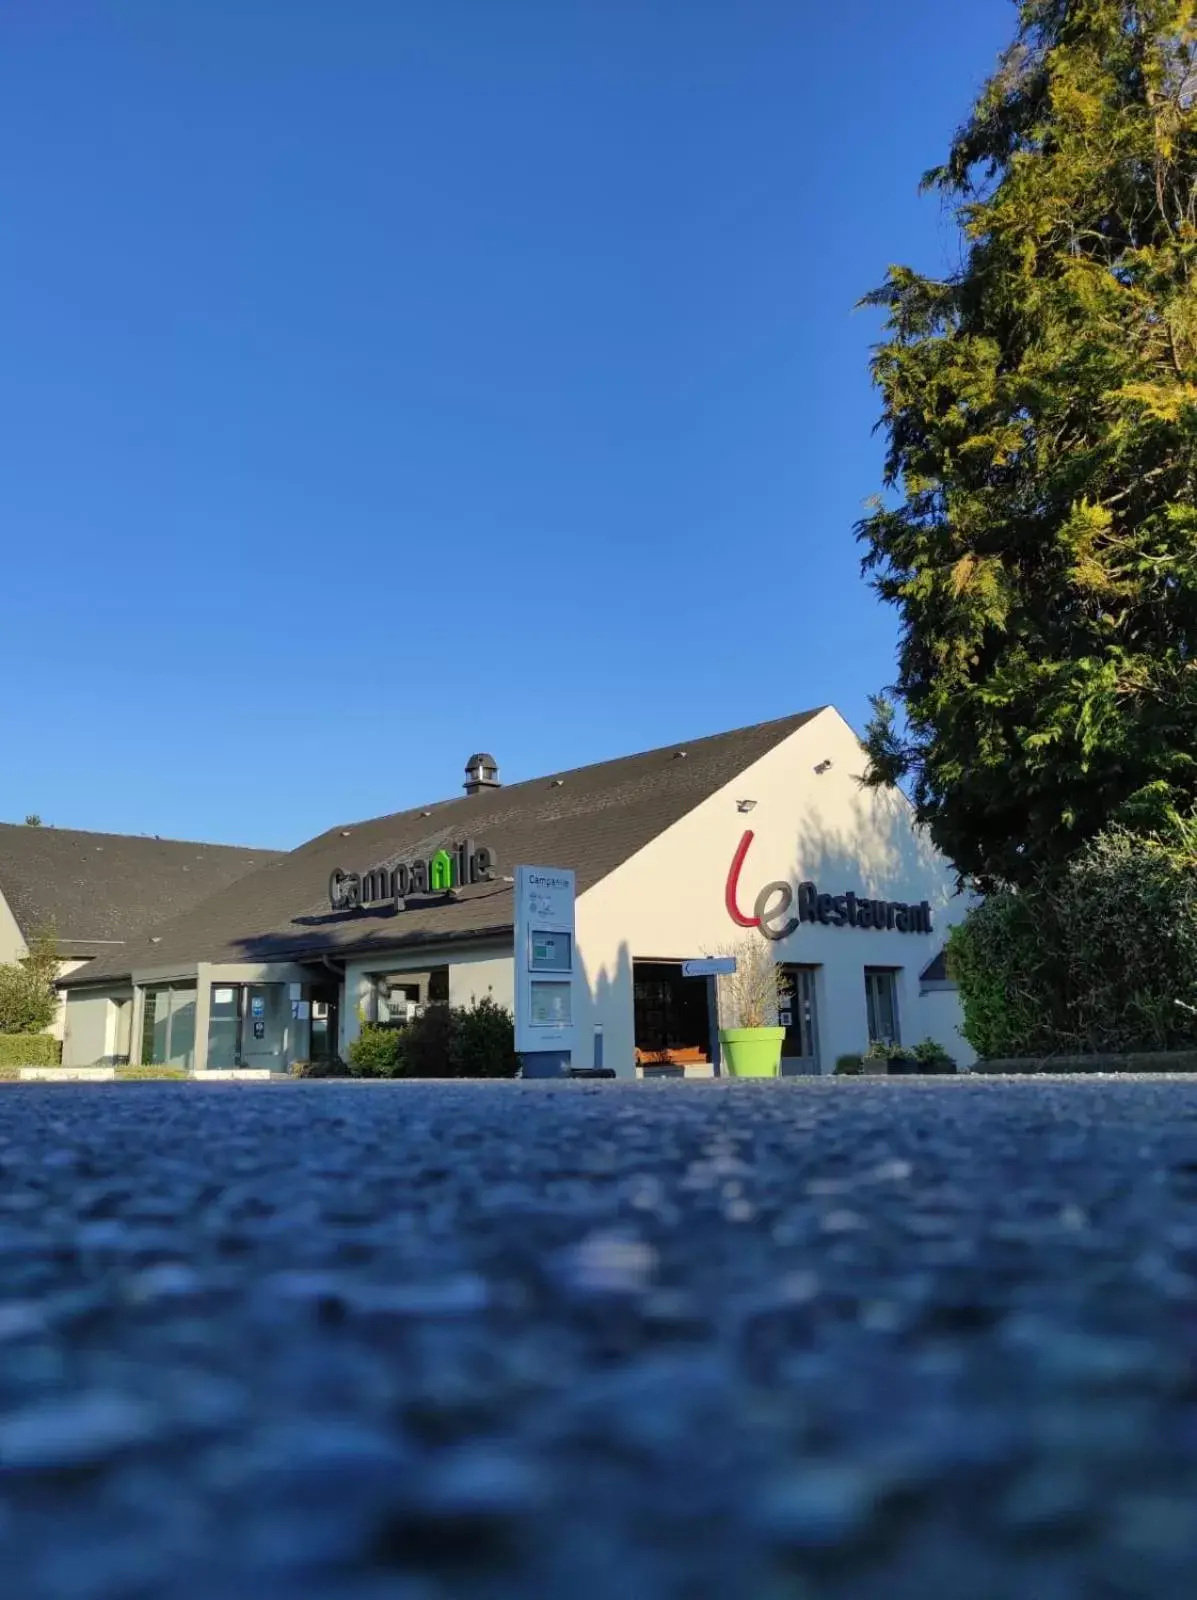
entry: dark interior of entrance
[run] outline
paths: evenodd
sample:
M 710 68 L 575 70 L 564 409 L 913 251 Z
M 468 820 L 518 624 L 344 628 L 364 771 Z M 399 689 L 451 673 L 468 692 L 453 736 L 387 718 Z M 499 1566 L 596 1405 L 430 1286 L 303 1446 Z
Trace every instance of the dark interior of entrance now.
M 332 1060 L 339 1055 L 339 990 L 335 984 L 322 985 L 313 985 L 310 990 L 310 1034 L 309 1055 L 312 1061 Z
M 681 962 L 633 961 L 634 1019 L 635 1060 L 639 1066 L 681 1066 L 709 1062 L 711 1058 L 711 1024 L 709 979 L 683 977 Z

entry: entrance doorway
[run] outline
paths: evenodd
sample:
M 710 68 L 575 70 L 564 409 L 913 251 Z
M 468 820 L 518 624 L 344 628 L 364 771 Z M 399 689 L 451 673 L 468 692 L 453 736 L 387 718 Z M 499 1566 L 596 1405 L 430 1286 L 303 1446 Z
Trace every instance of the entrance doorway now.
M 638 1067 L 673 1072 L 711 1063 L 711 1004 L 709 979 L 683 977 L 681 962 L 638 960 L 633 961 L 634 1027 L 635 1060 Z
M 339 1023 L 338 990 L 335 985 L 318 985 L 311 988 L 309 1058 L 313 1061 L 333 1060 L 339 1054 Z
M 786 964 L 782 968 L 788 991 L 779 1019 L 786 1032 L 783 1040 L 781 1070 L 783 1075 L 818 1075 L 820 1071 L 815 982 L 817 967 Z
M 210 988 L 207 1060 L 208 1070 L 254 1069 L 282 1070 L 294 1053 L 296 1038 L 294 1013 L 289 1009 L 288 984 L 217 983 Z

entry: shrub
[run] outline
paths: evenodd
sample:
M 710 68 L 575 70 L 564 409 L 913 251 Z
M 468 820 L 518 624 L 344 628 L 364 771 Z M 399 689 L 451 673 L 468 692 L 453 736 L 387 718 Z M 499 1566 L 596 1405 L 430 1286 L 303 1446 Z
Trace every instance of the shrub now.
M 1093 839 L 1055 877 L 1041 877 L 1025 889 L 996 894 L 974 909 L 948 938 L 948 969 L 958 986 L 964 1011 L 963 1033 L 982 1059 L 1180 1049 L 1197 1045 L 1197 1017 L 1184 1008 L 1197 1005 L 1197 817 L 1172 817 L 1162 831 L 1143 835 L 1115 825 Z
M 293 1062 L 290 1069 L 291 1075 L 297 1078 L 321 1079 L 326 1078 L 344 1078 L 352 1076 L 350 1066 L 338 1057 L 318 1058 L 311 1061 L 299 1061 Z
M 401 1075 L 405 1071 L 401 1046 L 400 1029 L 376 1024 L 365 1024 L 357 1037 L 348 1048 L 349 1068 L 353 1076 L 362 1077 L 389 1078 Z
M 720 1020 L 722 1029 L 743 1029 L 777 1026 L 780 1011 L 789 995 L 789 985 L 776 960 L 773 943 L 755 935 L 749 935 L 714 953 L 734 957 L 736 969 L 717 978 Z
M 47 1067 L 59 1065 L 61 1060 L 61 1043 L 47 1034 L 39 1033 L 28 1034 L 0 1032 L 0 1065 L 16 1068 L 27 1066 Z
M 513 1014 L 486 995 L 463 1008 L 437 1003 L 428 1005 L 417 1015 L 399 1026 L 366 1025 L 349 1049 L 350 1069 L 355 1076 L 429 1078 L 512 1078 L 521 1066 L 515 1050 Z
M 117 1068 L 115 1073 L 116 1081 L 188 1081 L 192 1075 L 182 1068 L 160 1065 L 136 1065 Z
M 17 962 L 0 965 L 0 1035 L 36 1035 L 51 1024 L 57 1012 L 58 998 L 55 983 L 58 971 L 57 945 L 52 933 L 45 933 L 34 939 L 26 956 Z
M 863 1071 L 863 1059 L 861 1053 L 850 1053 L 837 1057 L 835 1068 L 835 1075 L 860 1075 Z
M 452 1007 L 440 1002 L 426 1005 L 420 1012 L 400 1027 L 401 1048 L 405 1074 L 413 1078 L 442 1078 L 454 1075 L 450 1068 L 451 1037 L 453 1029 Z
M 516 1076 L 520 1065 L 514 1042 L 513 1014 L 486 995 L 463 1008 L 439 1004 L 429 1005 L 401 1029 L 402 1051 L 407 1075 L 413 1078 L 508 1078 Z
M 940 1064 L 952 1060 L 949 1053 L 940 1042 L 928 1036 L 912 1048 L 911 1056 L 921 1064 L 928 1065 Z
M 515 1050 L 513 1017 L 511 1013 L 488 996 L 483 996 L 468 1007 L 454 1010 L 450 1050 L 450 1061 L 454 1076 L 469 1078 L 512 1078 L 519 1072 L 520 1060 Z

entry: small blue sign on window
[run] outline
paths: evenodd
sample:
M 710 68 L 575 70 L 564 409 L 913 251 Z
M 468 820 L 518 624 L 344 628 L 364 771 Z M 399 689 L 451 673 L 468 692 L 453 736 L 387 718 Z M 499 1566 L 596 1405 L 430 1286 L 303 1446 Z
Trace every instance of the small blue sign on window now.
M 265 1002 L 264 997 L 256 996 L 251 999 L 251 1014 L 253 1018 L 261 1018 L 265 1016 Z

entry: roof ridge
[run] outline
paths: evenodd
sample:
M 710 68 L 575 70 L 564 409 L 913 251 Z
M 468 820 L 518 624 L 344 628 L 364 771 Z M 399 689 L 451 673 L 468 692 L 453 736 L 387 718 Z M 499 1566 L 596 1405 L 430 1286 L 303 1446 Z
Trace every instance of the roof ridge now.
M 581 773 L 638 760 L 683 748 L 688 750 L 720 740 L 759 732 L 771 727 L 794 723 L 803 724 L 831 706 L 829 702 L 816 707 L 686 740 L 672 740 L 660 745 L 564 769 L 554 769 L 487 791 L 492 795 L 509 795 L 525 787 L 559 778 L 563 780 Z M 461 793 L 386 813 L 341 822 L 314 837 L 323 838 L 345 829 L 359 828 L 372 823 L 390 822 L 407 817 L 420 817 L 425 813 L 433 814 L 437 808 L 474 798 Z
M 205 849 L 235 850 L 249 853 L 283 855 L 290 852 L 278 847 L 256 846 L 223 843 L 219 841 L 188 839 L 141 833 L 122 833 L 104 830 L 61 827 L 50 824 L 32 824 L 0 820 L 0 828 L 41 836 L 54 835 L 60 837 L 71 835 L 89 838 L 165 843 Z

